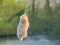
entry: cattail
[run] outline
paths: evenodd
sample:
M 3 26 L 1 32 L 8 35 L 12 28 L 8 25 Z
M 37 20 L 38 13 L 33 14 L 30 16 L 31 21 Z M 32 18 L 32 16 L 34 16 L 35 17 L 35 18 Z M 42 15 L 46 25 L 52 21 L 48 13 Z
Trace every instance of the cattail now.
M 29 22 L 28 17 L 25 13 L 21 16 L 20 17 L 20 21 L 17 28 L 17 36 L 19 40 L 24 40 L 22 39 L 27 37 L 27 33 L 29 26 Z

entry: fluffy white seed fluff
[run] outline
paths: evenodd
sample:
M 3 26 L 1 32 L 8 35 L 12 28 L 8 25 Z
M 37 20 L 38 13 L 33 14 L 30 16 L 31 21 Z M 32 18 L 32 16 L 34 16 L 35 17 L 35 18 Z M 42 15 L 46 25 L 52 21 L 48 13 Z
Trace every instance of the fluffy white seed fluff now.
M 17 36 L 19 40 L 24 40 L 22 39 L 27 37 L 27 32 L 29 27 L 29 23 L 28 16 L 26 14 L 22 14 L 24 15 L 20 16 L 20 20 L 18 25 L 17 28 Z

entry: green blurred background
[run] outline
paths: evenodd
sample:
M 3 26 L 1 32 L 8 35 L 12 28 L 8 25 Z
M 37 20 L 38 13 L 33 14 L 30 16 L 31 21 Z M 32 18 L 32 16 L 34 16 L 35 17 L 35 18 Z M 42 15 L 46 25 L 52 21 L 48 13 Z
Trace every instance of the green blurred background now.
M 25 11 L 29 17 L 30 27 L 28 31 L 28 35 L 38 35 L 43 34 L 55 36 L 60 36 L 60 0 L 0 0 L 0 36 L 15 36 L 16 34 L 17 27 L 19 20 L 19 18 L 24 12 Z M 28 5 L 28 7 L 25 6 Z

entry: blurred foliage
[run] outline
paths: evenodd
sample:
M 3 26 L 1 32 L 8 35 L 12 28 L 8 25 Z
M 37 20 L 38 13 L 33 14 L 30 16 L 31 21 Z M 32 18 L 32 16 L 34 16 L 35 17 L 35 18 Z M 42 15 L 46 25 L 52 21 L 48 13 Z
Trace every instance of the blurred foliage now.
M 0 35 L 9 35 L 17 33 L 16 32 L 16 30 L 14 30 L 14 26 L 10 23 L 7 23 L 3 20 L 5 19 L 0 18 Z
M 19 15 L 21 15 L 21 13 L 23 14 L 25 8 L 25 2 L 20 2 L 18 3 L 18 2 L 15 2 L 15 0 L 4 0 L 3 2 L 1 1 L 0 2 L 2 2 L 2 4 L 0 5 L 0 35 L 16 35 L 16 28 L 17 28 L 17 25 L 19 20 L 18 20 L 19 19 Z M 15 17 L 15 18 L 12 18 L 12 17 Z M 7 22 L 8 20 L 9 22 Z M 20 12 L 22 12 L 20 13 Z M 18 13 L 19 12 L 19 13 Z M 11 20 L 11 21 L 10 21 Z
M 29 17 L 30 27 L 28 31 L 29 36 L 30 35 L 43 34 L 52 35 L 56 36 L 60 36 L 60 4 L 55 5 L 55 6 L 52 10 L 52 7 L 50 7 L 50 4 L 48 0 L 46 0 L 46 6 L 45 4 L 43 9 L 39 9 L 39 11 L 35 10 L 37 9 L 36 6 L 38 5 L 34 4 L 36 2 L 33 0 L 32 4 L 31 2 L 32 7 L 28 7 L 28 9 L 26 8 L 27 11 L 25 12 L 27 13 Z M 3 3 L 0 4 L 0 35 L 16 35 L 16 31 L 19 20 L 20 15 L 22 15 L 24 13 L 26 5 L 26 2 L 22 1 L 18 2 L 20 1 L 16 2 L 15 0 L 7 0 L 3 1 L 4 2 L 0 1 L 1 2 Z M 8 19 L 9 22 L 7 22 Z M 39 7 L 38 6 L 38 8 L 39 8 Z M 22 11 L 22 12 L 21 13 L 21 11 Z

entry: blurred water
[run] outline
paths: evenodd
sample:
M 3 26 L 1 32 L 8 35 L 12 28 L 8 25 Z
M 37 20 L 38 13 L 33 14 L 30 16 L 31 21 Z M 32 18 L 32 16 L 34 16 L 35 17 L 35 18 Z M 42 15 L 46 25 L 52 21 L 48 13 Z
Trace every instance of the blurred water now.
M 0 45 L 60 45 L 60 40 L 58 39 L 53 39 L 55 40 L 48 39 L 44 37 L 40 36 L 42 37 L 37 36 L 39 37 L 29 37 L 22 41 L 20 41 L 17 39 L 8 39 L 10 38 L 6 39 L 0 39 Z

